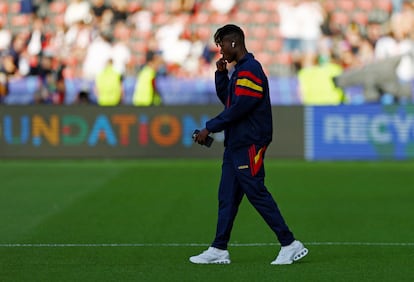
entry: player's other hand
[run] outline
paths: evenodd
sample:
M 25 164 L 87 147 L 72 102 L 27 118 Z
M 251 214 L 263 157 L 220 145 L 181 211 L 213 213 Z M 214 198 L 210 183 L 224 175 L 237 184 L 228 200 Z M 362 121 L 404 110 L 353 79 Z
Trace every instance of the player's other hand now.
M 220 58 L 216 63 L 217 70 L 219 71 L 223 71 L 227 70 L 227 62 L 224 58 Z
M 209 135 L 209 131 L 205 128 L 201 130 L 200 131 L 200 132 L 196 134 L 195 139 L 194 137 L 194 141 L 201 145 L 204 145 L 207 137 Z

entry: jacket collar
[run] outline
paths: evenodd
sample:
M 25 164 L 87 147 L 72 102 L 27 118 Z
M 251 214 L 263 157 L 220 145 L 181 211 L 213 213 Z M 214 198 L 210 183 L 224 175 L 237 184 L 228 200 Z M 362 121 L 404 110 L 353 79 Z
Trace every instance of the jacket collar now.
M 235 68 L 236 70 L 240 68 L 241 66 L 242 65 L 249 60 L 254 58 L 253 54 L 252 53 L 248 53 L 240 60 L 239 60 L 235 66 Z

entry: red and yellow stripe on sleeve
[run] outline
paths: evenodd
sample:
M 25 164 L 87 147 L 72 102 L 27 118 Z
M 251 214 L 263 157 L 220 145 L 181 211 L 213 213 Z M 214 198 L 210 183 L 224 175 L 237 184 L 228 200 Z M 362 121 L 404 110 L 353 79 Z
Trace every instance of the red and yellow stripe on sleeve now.
M 249 96 L 258 98 L 262 98 L 263 94 L 263 89 L 262 85 L 263 81 L 252 73 L 253 72 L 247 71 L 242 71 L 238 73 L 238 77 L 236 82 L 235 93 L 236 96 Z

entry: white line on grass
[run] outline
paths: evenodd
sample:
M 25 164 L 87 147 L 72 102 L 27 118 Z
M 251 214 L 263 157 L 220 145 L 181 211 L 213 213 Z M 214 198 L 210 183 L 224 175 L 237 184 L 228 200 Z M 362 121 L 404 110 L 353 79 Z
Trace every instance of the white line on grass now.
M 86 244 L 76 243 L 72 244 L 58 243 L 13 243 L 8 244 L 0 244 L 0 247 L 7 248 L 15 248 L 30 247 L 47 248 L 70 247 L 194 247 L 209 246 L 209 244 L 203 243 L 124 243 L 106 243 Z M 414 242 L 304 242 L 305 245 L 324 246 L 414 246 Z M 263 246 L 281 246 L 277 243 L 232 243 L 228 245 L 231 247 L 240 247 Z

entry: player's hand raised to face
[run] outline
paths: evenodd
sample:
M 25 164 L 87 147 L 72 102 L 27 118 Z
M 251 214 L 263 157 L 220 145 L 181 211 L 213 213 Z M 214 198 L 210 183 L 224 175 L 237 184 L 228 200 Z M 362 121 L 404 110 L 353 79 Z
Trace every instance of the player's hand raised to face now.
M 216 64 L 217 70 L 220 71 L 225 71 L 227 68 L 227 61 L 225 59 L 221 58 L 216 62 Z

